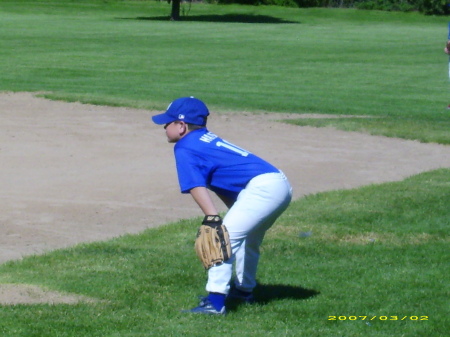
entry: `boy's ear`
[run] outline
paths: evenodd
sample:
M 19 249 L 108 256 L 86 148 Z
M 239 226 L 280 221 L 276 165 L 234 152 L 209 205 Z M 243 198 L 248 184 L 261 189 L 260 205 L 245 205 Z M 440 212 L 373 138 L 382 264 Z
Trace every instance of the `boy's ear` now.
M 186 134 L 188 130 L 187 127 L 186 123 L 182 122 L 179 123 L 182 125 L 182 130 L 181 135 L 182 135 Z

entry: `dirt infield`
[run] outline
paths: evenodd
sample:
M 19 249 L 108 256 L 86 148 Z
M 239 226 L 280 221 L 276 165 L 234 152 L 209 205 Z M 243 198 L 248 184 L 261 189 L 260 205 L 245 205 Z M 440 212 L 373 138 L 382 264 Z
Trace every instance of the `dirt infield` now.
M 0 223 L 2 234 L 0 238 L 0 263 L 84 242 L 103 240 L 126 233 L 134 233 L 179 219 L 202 215 L 190 197 L 179 193 L 171 145 L 167 143 L 163 129 L 150 121 L 153 112 L 135 109 L 117 108 L 51 101 L 36 97 L 29 93 L 2 93 L 0 98 Z M 271 161 L 286 173 L 294 188 L 294 198 L 321 191 L 356 187 L 368 184 L 399 180 L 421 172 L 443 167 L 450 167 L 450 146 L 446 146 L 338 131 L 330 128 L 297 127 L 275 121 L 290 115 L 270 114 L 225 114 L 212 110 L 208 128 L 226 139 Z

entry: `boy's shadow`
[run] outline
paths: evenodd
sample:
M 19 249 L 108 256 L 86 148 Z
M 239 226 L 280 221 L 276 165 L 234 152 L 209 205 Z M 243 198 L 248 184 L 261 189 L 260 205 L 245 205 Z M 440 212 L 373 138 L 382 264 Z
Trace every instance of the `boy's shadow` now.
M 295 286 L 276 284 L 277 285 L 265 284 L 258 284 L 253 292 L 255 299 L 255 304 L 265 305 L 274 300 L 287 299 L 304 300 L 315 296 L 321 293 L 318 291 Z M 231 300 L 230 303 L 227 303 L 227 310 L 232 311 L 238 309 L 236 308 L 244 303 L 239 300 Z

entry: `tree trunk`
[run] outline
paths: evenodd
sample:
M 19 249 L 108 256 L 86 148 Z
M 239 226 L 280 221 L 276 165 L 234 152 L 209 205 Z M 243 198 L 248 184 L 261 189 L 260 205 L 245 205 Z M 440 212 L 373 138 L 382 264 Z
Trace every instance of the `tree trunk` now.
M 172 6 L 171 17 L 170 19 L 174 21 L 175 21 L 179 20 L 180 16 L 180 4 L 181 0 L 172 0 Z

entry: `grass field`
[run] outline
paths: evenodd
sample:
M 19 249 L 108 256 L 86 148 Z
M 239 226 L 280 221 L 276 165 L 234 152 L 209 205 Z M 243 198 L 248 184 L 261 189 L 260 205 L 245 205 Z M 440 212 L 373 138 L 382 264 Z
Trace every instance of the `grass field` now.
M 167 22 L 169 7 L 166 2 L 126 1 L 0 1 L 0 91 L 40 91 L 50 98 L 162 110 L 175 97 L 192 94 L 203 99 L 215 109 L 232 111 L 349 114 L 369 117 L 364 119 L 324 120 L 318 124 L 424 141 L 450 144 L 450 114 L 445 108 L 450 103 L 447 58 L 443 53 L 448 17 L 425 17 L 415 13 L 392 13 L 321 9 L 291 9 L 271 7 L 222 6 L 194 4 L 184 22 Z M 129 235 L 108 241 L 83 245 L 0 265 L 0 283 L 35 284 L 51 289 L 93 297 L 101 301 L 74 305 L 32 305 L 0 306 L 0 336 L 200 336 L 222 335 L 247 336 L 447 336 L 450 325 L 448 266 L 450 184 L 450 170 L 444 169 L 418 175 L 401 182 L 370 186 L 348 191 L 337 191 L 308 196 L 293 203 L 268 235 L 263 247 L 256 306 L 245 306 L 231 303 L 227 317 L 201 317 L 181 314 L 179 309 L 190 308 L 196 296 L 203 294 L 205 276 L 192 250 L 192 234 L 200 219 L 188 219 L 136 235 Z
M 350 10 L 308 9 L 293 9 L 270 7 L 221 6 L 194 4 L 183 22 L 171 22 L 166 19 L 171 8 L 166 2 L 149 1 L 10 1 L 0 0 L 0 36 L 2 43 L 0 54 L 1 90 L 48 92 L 47 97 L 96 103 L 164 109 L 173 98 L 189 94 L 202 98 L 214 108 L 223 110 L 365 115 L 372 118 L 356 120 L 349 124 L 339 120 L 325 121 L 337 127 L 434 142 L 450 143 L 450 119 L 446 108 L 449 102 L 448 57 L 442 52 L 447 36 L 447 17 L 425 17 L 415 13 L 390 13 Z
M 254 336 L 447 336 L 449 315 L 448 254 L 448 208 L 450 189 L 448 182 L 449 170 L 440 170 L 416 176 L 401 182 L 370 186 L 355 190 L 330 192 L 309 196 L 293 203 L 274 228 L 269 231 L 263 247 L 255 305 L 248 306 L 230 303 L 227 317 L 202 317 L 183 314 L 179 310 L 191 308 L 197 295 L 203 294 L 205 275 L 193 252 L 193 228 L 197 227 L 199 219 L 185 220 L 136 235 L 129 235 L 105 242 L 88 244 L 0 265 L 0 282 L 35 284 L 62 291 L 93 297 L 103 302 L 73 305 L 21 305 L 0 307 L 0 333 L 4 336 L 207 336 L 214 334 Z

